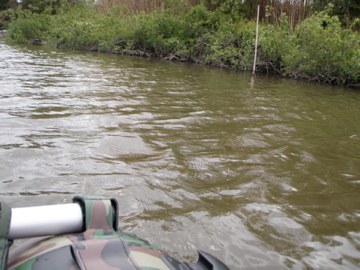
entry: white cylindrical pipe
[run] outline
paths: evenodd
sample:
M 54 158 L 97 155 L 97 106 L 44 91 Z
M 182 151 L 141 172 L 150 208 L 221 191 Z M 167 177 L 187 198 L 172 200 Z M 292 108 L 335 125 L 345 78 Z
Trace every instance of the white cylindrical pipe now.
M 81 208 L 79 204 L 74 203 L 72 204 L 55 205 L 19 208 L 13 208 L 12 210 L 10 228 L 8 238 L 11 239 L 15 239 L 35 237 L 41 236 L 63 234 L 81 232 L 83 224 L 83 217 Z

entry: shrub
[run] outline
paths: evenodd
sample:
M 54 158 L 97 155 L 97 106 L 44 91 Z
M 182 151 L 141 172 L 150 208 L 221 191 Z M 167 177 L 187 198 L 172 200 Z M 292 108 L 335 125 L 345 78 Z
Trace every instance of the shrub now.
M 51 21 L 51 16 L 47 14 L 32 14 L 27 11 L 23 12 L 20 10 L 17 14 L 19 17 L 19 19 L 11 22 L 9 26 L 9 34 L 10 38 L 17 42 L 22 43 L 28 43 L 29 41 L 40 40 L 47 36 L 49 30 L 49 26 Z
M 318 81 L 335 83 L 342 85 L 358 82 L 360 78 L 360 35 L 347 29 L 342 29 L 341 24 L 337 16 L 331 17 L 324 12 L 312 16 L 297 26 L 294 33 L 296 37 L 296 43 L 293 50 L 284 57 L 285 69 L 286 74 L 295 77 L 305 78 Z
M 294 44 L 294 39 L 287 16 L 284 13 L 280 18 L 278 26 L 272 25 L 267 25 L 261 28 L 260 32 L 259 45 L 259 49 L 263 58 L 261 61 L 268 62 L 277 72 L 281 73 L 284 63 L 284 57 L 289 54 L 293 50 Z
M 10 15 L 14 18 L 10 26 L 9 37 L 18 42 L 32 42 L 36 40 L 59 47 L 75 49 L 83 49 L 154 56 L 185 61 L 190 61 L 251 71 L 253 62 L 255 37 L 255 22 L 235 21 L 234 16 L 215 11 L 209 11 L 203 4 L 187 8 L 180 5 L 178 0 L 168 2 L 177 6 L 175 10 L 159 9 L 151 13 L 144 13 L 132 14 L 125 12 L 123 8 L 114 8 L 99 12 L 97 8 L 85 3 L 75 5 L 69 4 L 64 4 L 59 7 L 56 15 L 50 15 L 50 12 L 37 13 L 30 10 L 19 10 Z M 344 85 L 352 85 L 359 84 L 360 78 L 360 34 L 343 28 L 338 18 L 329 16 L 327 12 L 321 12 L 310 17 L 295 27 L 290 26 L 288 18 L 283 13 L 276 25 L 261 25 L 257 68 L 264 69 L 270 66 L 280 73 L 292 77 Z
M 255 39 L 255 23 L 250 23 L 244 24 L 240 23 L 232 26 L 231 30 L 227 27 L 228 32 L 219 32 L 214 35 L 210 35 L 208 39 L 208 49 L 205 54 L 206 58 L 206 63 L 213 64 L 224 67 L 232 67 L 241 70 L 251 70 L 253 62 Z
M 0 10 L 5 10 L 11 7 L 10 6 L 10 5 L 8 0 L 0 0 Z
M 360 52 L 359 48 L 360 42 L 360 34 L 347 29 L 342 29 L 340 20 L 335 16 L 331 17 L 326 11 L 315 14 L 301 23 L 292 31 L 287 24 L 286 19 L 282 20 L 280 27 L 270 25 L 262 29 L 262 33 L 260 41 L 261 51 L 266 59 L 270 59 L 277 70 L 282 74 L 296 78 L 300 78 L 315 81 L 331 83 L 342 85 L 350 85 L 359 83 L 360 79 Z

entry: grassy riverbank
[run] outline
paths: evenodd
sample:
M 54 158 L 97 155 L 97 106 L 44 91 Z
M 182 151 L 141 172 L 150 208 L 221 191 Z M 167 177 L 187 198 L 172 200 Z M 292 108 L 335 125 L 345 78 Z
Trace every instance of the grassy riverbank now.
M 187 6 L 180 2 L 173 2 L 172 6 L 159 8 L 147 13 L 143 12 L 135 13 L 131 12 L 124 6 L 115 6 L 105 10 L 101 7 L 87 4 L 63 5 L 57 9 L 55 15 L 53 8 L 40 13 L 32 9 L 7 11 L 12 20 L 9 26 L 9 38 L 16 42 L 40 44 L 56 47 L 155 57 L 171 60 L 186 61 L 242 70 L 252 70 L 255 44 L 255 21 L 216 11 L 212 11 L 203 5 Z M 327 10 L 312 15 L 295 26 L 291 25 L 291 21 L 284 15 L 272 24 L 264 23 L 260 25 L 259 48 L 257 66 L 258 72 L 276 72 L 290 77 L 341 85 L 360 86 L 360 33 L 344 28 L 336 16 L 329 16 Z M 266 15 L 271 17 L 271 8 Z

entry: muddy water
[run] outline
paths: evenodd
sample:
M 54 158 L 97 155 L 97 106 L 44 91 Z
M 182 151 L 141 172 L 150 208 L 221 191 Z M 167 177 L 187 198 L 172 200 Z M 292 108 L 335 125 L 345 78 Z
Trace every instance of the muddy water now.
M 220 258 L 232 269 L 359 269 L 360 262 L 360 93 L 346 89 L 261 75 L 252 78 L 251 74 L 228 71 L 207 67 L 140 58 L 82 52 L 51 50 L 40 47 L 29 47 L 0 43 L 0 198 L 13 207 L 71 202 L 73 196 L 79 194 L 93 194 L 116 197 L 120 204 L 120 227 L 147 239 L 179 259 L 191 262 L 196 260 L 196 249 L 202 249 Z

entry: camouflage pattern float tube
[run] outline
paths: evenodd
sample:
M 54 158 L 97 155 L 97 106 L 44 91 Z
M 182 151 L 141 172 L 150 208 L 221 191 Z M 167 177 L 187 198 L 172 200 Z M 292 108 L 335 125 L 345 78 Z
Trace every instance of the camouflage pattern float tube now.
M 79 205 L 82 212 L 82 225 L 81 232 L 33 239 L 7 252 L 11 242 L 9 237 L 10 221 L 8 208 L 2 203 L 0 222 L 0 270 L 75 270 L 79 269 L 84 270 L 205 270 L 209 269 L 218 270 L 225 270 L 230 269 L 214 256 L 198 250 L 199 258 L 195 264 L 190 264 L 178 261 L 148 242 L 133 235 L 118 230 L 118 204 L 115 199 L 99 197 L 85 197 L 77 196 L 72 200 Z

